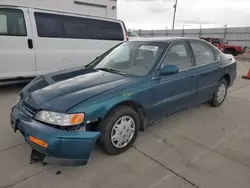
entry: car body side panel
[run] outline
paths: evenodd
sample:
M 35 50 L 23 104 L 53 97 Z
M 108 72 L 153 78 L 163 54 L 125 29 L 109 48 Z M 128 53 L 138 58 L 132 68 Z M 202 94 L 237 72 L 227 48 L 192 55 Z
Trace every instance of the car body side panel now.
M 219 81 L 222 77 L 222 64 L 218 61 L 216 61 L 216 62 L 208 64 L 202 66 L 196 67 L 196 75 L 198 83 L 197 87 L 198 91 L 198 101 L 201 102 L 211 99 Z
M 150 96 L 151 104 L 147 110 L 149 113 L 149 119 L 154 119 L 174 113 L 191 105 L 195 104 L 196 97 L 197 93 L 197 82 L 195 76 L 195 70 L 192 68 L 185 71 L 182 71 L 174 75 L 164 76 L 159 80 L 153 80 L 152 84 L 152 88 L 147 92 Z

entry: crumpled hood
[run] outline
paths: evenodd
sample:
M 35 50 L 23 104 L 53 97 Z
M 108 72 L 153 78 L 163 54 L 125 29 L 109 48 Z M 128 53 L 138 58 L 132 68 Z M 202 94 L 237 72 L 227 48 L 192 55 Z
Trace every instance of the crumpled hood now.
M 72 69 L 49 74 L 45 76 L 40 76 L 36 78 L 22 90 L 21 95 L 22 100 L 31 107 L 37 110 L 47 110 L 60 112 L 64 112 L 76 105 L 84 101 L 111 89 L 122 85 L 129 82 L 130 78 L 122 75 L 91 69 L 84 68 L 82 69 Z

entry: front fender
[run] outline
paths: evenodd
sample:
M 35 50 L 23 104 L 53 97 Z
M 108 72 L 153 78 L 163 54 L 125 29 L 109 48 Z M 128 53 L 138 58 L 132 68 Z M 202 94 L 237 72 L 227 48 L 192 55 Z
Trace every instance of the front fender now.
M 151 86 L 151 76 L 147 76 L 149 77 L 144 77 L 139 79 L 132 82 L 128 85 L 124 85 L 111 90 L 108 92 L 103 93 L 98 96 L 82 102 L 71 108 L 66 112 L 73 113 L 85 113 L 85 123 L 94 122 L 106 116 L 107 113 L 114 107 L 120 104 L 127 102 L 133 102 L 143 107 L 145 111 L 151 104 L 151 95 L 153 95 L 153 93 L 148 93 L 149 89 Z
M 85 123 L 90 121 L 91 122 L 99 120 L 101 118 L 105 117 L 108 112 L 114 107 L 118 105 L 129 101 L 131 102 L 131 101 L 138 104 L 142 106 L 140 103 L 136 102 L 135 101 L 132 96 L 124 96 L 122 93 L 121 95 L 117 96 L 110 97 L 109 99 L 105 99 L 96 101 L 90 104 L 91 105 L 86 105 L 80 104 L 70 110 L 70 112 L 84 112 L 85 114 Z

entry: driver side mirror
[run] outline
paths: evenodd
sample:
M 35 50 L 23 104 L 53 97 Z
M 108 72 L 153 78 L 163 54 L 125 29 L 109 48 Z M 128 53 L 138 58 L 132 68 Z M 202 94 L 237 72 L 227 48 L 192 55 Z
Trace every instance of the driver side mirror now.
M 177 74 L 179 71 L 179 69 L 177 65 L 165 65 L 160 72 L 160 76 L 163 76 Z

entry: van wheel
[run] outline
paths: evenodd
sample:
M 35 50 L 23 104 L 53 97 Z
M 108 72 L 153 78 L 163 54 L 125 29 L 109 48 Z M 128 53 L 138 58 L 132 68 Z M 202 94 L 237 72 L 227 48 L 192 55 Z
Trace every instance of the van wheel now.
M 126 106 L 120 106 L 108 114 L 99 124 L 97 128 L 97 130 L 101 132 L 101 135 L 98 142 L 103 150 L 112 155 L 116 155 L 122 153 L 130 148 L 131 146 L 134 142 L 138 134 L 140 121 L 137 113 L 132 109 Z
M 217 86 L 217 87 L 212 99 L 211 99 L 210 103 L 213 107 L 217 107 L 221 105 L 224 101 L 227 95 L 228 83 L 225 79 L 221 79 Z

